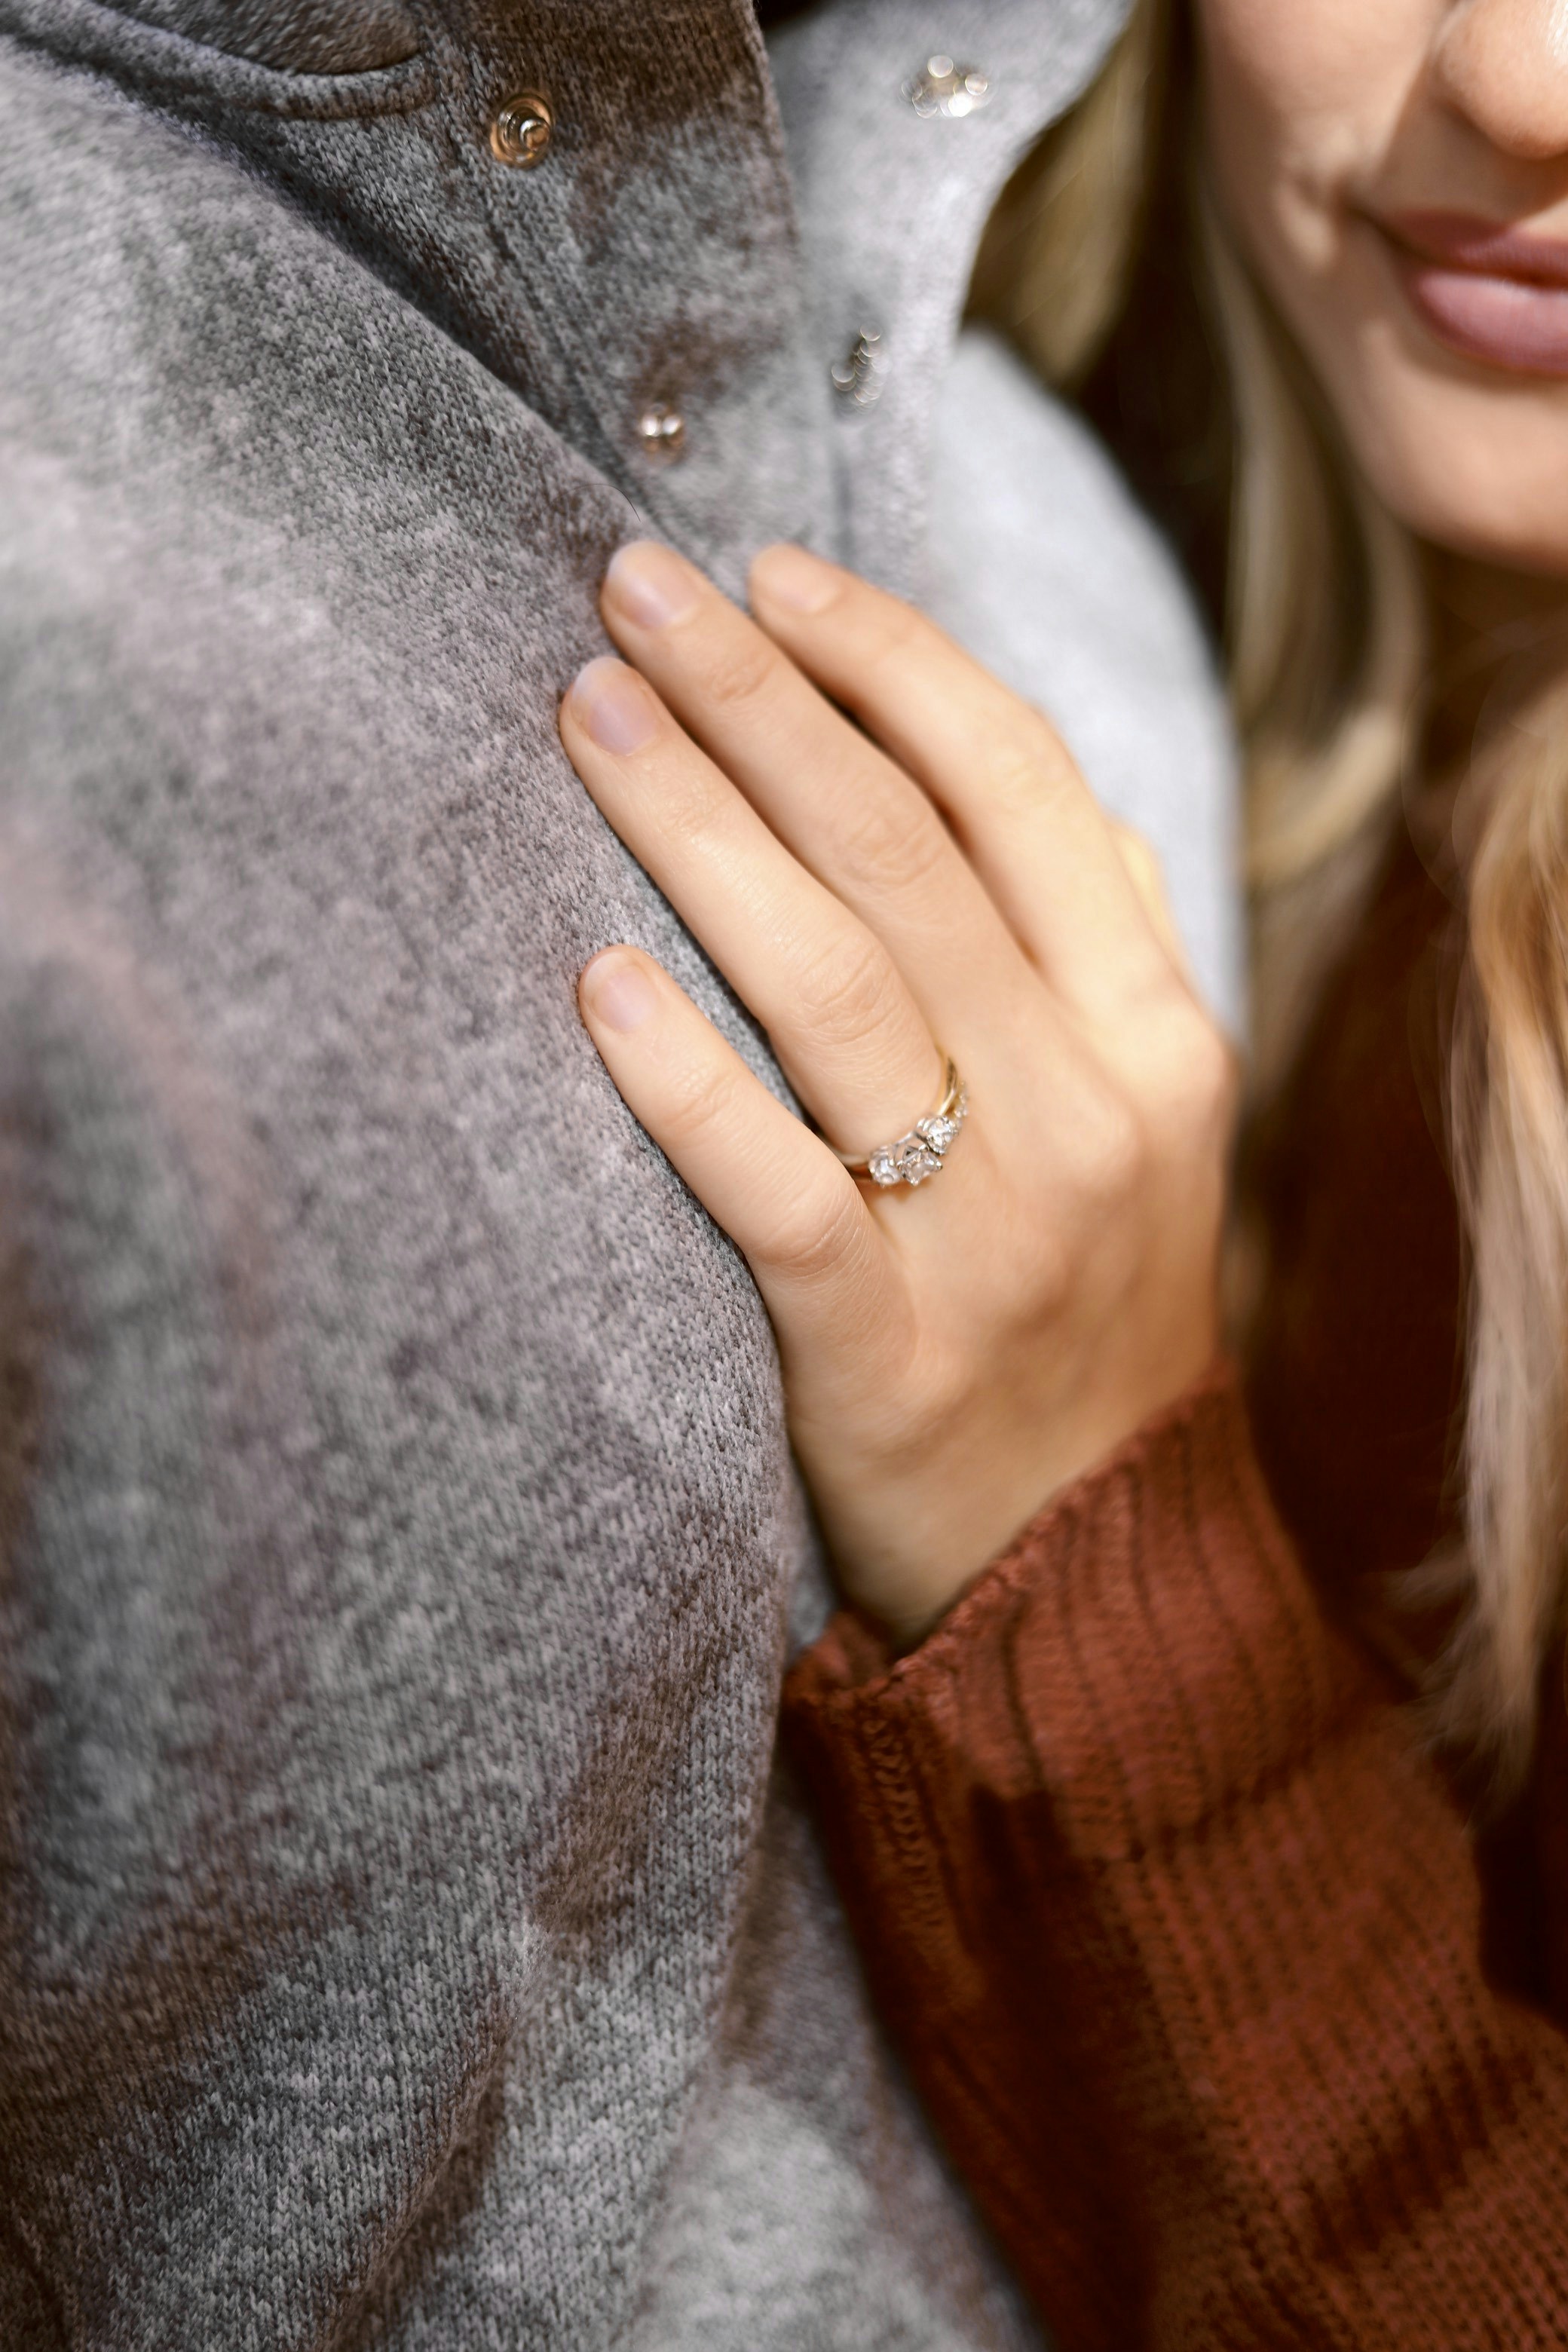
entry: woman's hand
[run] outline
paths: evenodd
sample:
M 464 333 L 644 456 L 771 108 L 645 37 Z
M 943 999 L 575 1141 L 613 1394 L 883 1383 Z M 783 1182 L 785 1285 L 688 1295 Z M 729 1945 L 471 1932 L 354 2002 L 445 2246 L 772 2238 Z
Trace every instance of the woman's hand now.
M 1107 823 L 1051 728 L 906 605 L 790 545 L 767 550 L 752 569 L 752 621 L 668 549 L 639 543 L 616 556 L 602 595 L 605 625 L 627 660 L 590 663 L 562 708 L 563 740 L 595 800 L 763 1025 L 797 1096 L 835 1147 L 860 1154 L 905 1132 L 942 1095 L 944 1048 L 968 1085 L 971 1115 L 942 1170 L 917 1190 L 858 1183 L 826 1143 L 777 1103 L 657 963 L 627 946 L 605 950 L 581 976 L 584 1020 L 626 1102 L 749 1261 L 778 1334 L 794 1444 L 847 1594 L 906 1640 L 919 1633 L 1047 1499 L 1203 1371 L 1216 1347 L 1216 1258 L 1233 1096 L 1231 1055 L 1188 988 L 1147 851 Z

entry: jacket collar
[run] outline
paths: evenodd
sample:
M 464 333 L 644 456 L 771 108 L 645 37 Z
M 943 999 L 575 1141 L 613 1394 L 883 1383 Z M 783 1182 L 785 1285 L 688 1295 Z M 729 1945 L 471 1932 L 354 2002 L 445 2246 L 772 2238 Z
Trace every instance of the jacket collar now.
M 847 357 L 864 330 L 877 332 L 873 400 L 862 405 L 852 389 L 837 398 L 834 438 L 845 560 L 906 593 L 921 588 L 935 398 L 961 319 L 980 234 L 1004 184 L 1029 148 L 1089 84 L 1126 18 L 1129 0 L 942 0 L 936 7 L 898 0 L 836 0 L 782 29 L 770 47 L 801 224 L 808 341 L 820 373 Z M 945 88 L 926 71 L 931 59 L 952 64 L 952 86 Z M 984 77 L 979 95 L 963 87 L 966 68 Z
M 633 0 L 0 0 L 0 31 L 101 74 L 133 101 L 235 152 L 286 202 L 302 206 L 466 347 L 621 490 L 648 526 L 688 546 L 735 585 L 751 548 L 765 536 L 803 536 L 900 589 L 918 589 L 934 400 L 983 223 L 999 188 L 1030 142 L 1087 85 L 1126 13 L 1124 0 L 828 0 L 763 46 L 751 0 L 712 0 L 672 13 Z M 547 92 L 556 125 L 546 162 L 531 172 L 497 163 L 488 134 L 500 103 L 520 89 Z M 917 104 L 910 89 L 937 51 L 986 76 L 982 105 Z M 864 400 L 835 392 L 830 376 L 865 329 L 879 334 Z M 640 422 L 658 404 L 685 420 L 679 463 L 652 460 Z

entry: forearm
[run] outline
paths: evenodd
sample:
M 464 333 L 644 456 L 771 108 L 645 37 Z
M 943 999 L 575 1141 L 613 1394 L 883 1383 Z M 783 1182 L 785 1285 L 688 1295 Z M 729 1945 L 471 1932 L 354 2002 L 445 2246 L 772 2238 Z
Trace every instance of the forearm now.
M 889 1667 L 869 1638 L 842 1620 L 793 1676 L 789 1716 L 875 1985 L 954 2154 L 1066 2347 L 1547 2343 L 1568 2298 L 1568 2234 L 1557 2218 L 1568 2152 L 1568 2052 L 1551 2025 L 1490 1992 L 1480 1971 L 1479 1890 L 1466 1832 L 1438 1780 L 1415 1751 L 1405 1717 L 1355 1652 L 1331 1633 L 1272 1517 L 1232 1388 L 1222 1382 L 1153 1427 L 1059 1502 L 917 1653 Z

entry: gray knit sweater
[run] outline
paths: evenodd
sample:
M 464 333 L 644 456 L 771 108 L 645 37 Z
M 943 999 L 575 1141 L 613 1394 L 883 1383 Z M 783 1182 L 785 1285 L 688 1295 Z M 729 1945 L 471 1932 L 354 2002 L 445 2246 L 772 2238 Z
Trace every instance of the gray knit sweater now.
M 782 1658 L 826 1591 L 785 1444 L 769 1328 L 742 1267 L 620 1105 L 576 1019 L 574 975 L 601 943 L 636 939 L 660 956 L 774 1085 L 764 1044 L 579 789 L 555 738 L 558 695 L 601 639 L 595 583 L 620 538 L 662 531 L 737 586 L 756 544 L 795 533 L 935 604 L 1066 718 L 1098 782 L 1165 841 L 1208 984 L 1225 992 L 1226 761 L 1201 646 L 1159 551 L 1092 450 L 992 345 L 949 356 L 975 236 L 1002 178 L 1103 55 L 1119 0 L 839 0 L 788 28 L 771 71 L 745 0 L 0 0 L 0 2344 L 8 2352 L 510 2352 L 605 2347 L 1004 2352 L 1036 2339 L 880 2045 L 803 1814 L 771 1765 Z M 903 87 L 936 47 L 988 72 L 989 102 L 967 116 L 916 109 Z M 496 159 L 489 122 L 516 89 L 548 96 L 554 136 L 536 170 Z M 828 371 L 868 325 L 883 335 L 874 404 L 835 394 Z M 641 421 L 658 404 L 685 425 L 678 462 L 656 463 Z M 927 566 L 932 481 L 948 515 Z

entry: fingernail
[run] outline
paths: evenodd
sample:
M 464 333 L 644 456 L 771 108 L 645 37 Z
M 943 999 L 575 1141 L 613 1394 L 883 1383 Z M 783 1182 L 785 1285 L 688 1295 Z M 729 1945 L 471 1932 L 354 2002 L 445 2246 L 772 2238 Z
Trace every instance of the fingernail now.
M 608 566 L 605 583 L 609 601 L 637 625 L 651 629 L 661 628 L 689 614 L 697 606 L 700 592 L 692 570 L 669 550 L 653 541 L 640 541 L 620 547 Z
M 581 976 L 580 988 L 584 1003 L 600 1024 L 619 1032 L 629 1032 L 643 1025 L 658 1008 L 658 991 L 640 964 L 609 949 L 591 961 Z
M 839 592 L 840 577 L 837 569 L 794 543 L 782 542 L 766 549 L 754 560 L 751 574 L 752 584 L 773 602 L 802 613 L 814 614 L 826 609 Z
M 593 740 L 609 752 L 624 755 L 636 751 L 651 739 L 657 725 L 657 707 L 650 693 L 634 671 L 611 656 L 599 656 L 587 663 L 572 685 L 568 698 L 575 714 Z

